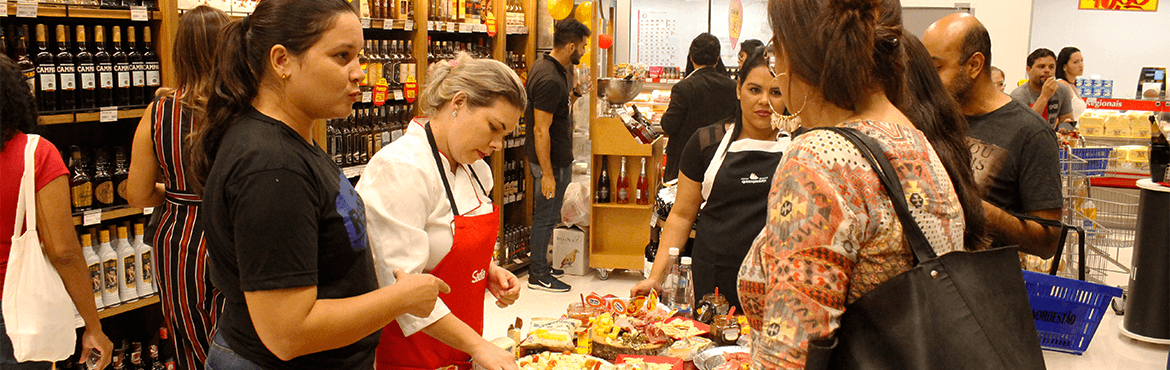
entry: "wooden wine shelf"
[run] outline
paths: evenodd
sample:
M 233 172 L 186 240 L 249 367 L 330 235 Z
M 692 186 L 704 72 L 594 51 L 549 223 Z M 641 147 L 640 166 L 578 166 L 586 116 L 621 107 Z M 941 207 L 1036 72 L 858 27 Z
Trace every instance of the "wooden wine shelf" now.
M 633 203 L 622 204 L 614 203 L 595 203 L 592 205 L 596 208 L 623 209 L 647 210 L 652 209 L 653 205 L 641 205 Z
M 99 310 L 98 313 L 100 319 L 104 319 L 113 316 L 140 308 L 156 304 L 160 302 L 158 294 L 150 296 L 116 306 Z
M 103 210 L 101 214 L 101 221 L 104 222 L 129 216 L 140 215 L 144 213 L 142 208 L 125 207 L 123 208 L 116 208 L 108 210 Z M 74 216 L 73 219 L 75 226 L 82 226 L 84 214 L 78 216 Z
M 100 112 L 89 112 L 85 113 L 68 113 L 40 116 L 40 125 L 48 125 L 74 123 L 95 122 L 100 122 Z M 145 108 L 138 108 L 134 109 L 124 109 L 118 111 L 118 120 L 141 118 L 145 113 Z
M 66 5 L 64 4 L 50 4 L 40 3 L 37 8 L 37 17 L 80 18 L 102 19 L 131 20 L 131 11 L 128 9 L 103 9 L 92 6 Z M 9 1 L 6 5 L 6 16 L 16 16 L 17 3 Z M 162 18 L 162 13 L 159 11 L 148 11 L 149 20 L 158 20 Z

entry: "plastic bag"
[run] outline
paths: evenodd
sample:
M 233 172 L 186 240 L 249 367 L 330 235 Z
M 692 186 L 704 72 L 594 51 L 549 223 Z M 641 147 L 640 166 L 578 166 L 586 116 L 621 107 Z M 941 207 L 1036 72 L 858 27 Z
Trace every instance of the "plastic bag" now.
M 580 182 L 572 182 L 567 187 L 561 211 L 562 222 L 568 226 L 575 226 L 587 227 L 590 223 L 590 200 L 588 188 Z

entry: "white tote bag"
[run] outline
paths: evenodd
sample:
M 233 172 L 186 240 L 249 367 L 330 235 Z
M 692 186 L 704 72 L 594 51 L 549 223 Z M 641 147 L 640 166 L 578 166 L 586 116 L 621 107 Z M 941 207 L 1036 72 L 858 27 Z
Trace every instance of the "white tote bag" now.
M 76 341 L 74 321 L 74 305 L 67 292 L 59 275 L 43 252 L 36 226 L 35 175 L 34 165 L 35 151 L 39 136 L 29 135 L 25 151 L 24 172 L 22 177 L 16 212 L 14 232 L 3 289 L 2 311 L 7 333 L 13 344 L 15 359 L 19 361 L 61 361 L 73 354 Z M 20 233 L 26 221 L 28 229 L 22 234 Z

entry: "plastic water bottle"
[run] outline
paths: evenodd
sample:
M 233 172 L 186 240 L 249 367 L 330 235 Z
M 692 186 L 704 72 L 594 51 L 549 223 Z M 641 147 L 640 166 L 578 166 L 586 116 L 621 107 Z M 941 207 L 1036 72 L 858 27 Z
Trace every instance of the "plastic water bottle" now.
M 677 289 L 678 284 L 679 270 L 678 262 L 680 253 L 678 248 L 673 247 L 668 250 L 667 270 L 668 272 L 666 279 L 663 283 L 663 288 L 662 303 L 669 307 L 674 307 L 674 296 L 673 292 Z
M 674 307 L 678 310 L 675 316 L 680 316 L 688 318 L 693 318 L 694 297 L 693 284 L 693 277 L 691 267 L 691 257 L 682 257 L 681 262 L 678 268 L 678 274 L 676 282 L 676 287 L 672 294 L 673 296 Z

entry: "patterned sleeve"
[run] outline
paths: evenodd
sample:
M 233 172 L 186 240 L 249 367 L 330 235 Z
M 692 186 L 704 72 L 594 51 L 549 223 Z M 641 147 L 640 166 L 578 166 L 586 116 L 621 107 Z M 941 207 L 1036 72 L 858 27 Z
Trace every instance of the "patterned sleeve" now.
M 830 336 L 839 325 L 850 283 L 851 272 L 856 264 L 858 240 L 866 240 L 870 216 L 866 213 L 864 189 L 868 187 L 867 168 L 859 168 L 855 164 L 864 161 L 850 143 L 836 134 L 822 131 L 803 135 L 777 169 L 769 196 L 767 224 L 755 241 L 741 272 L 741 300 L 747 290 L 749 298 L 744 300 L 754 332 L 752 358 L 753 368 L 804 368 L 807 355 L 808 341 Z

